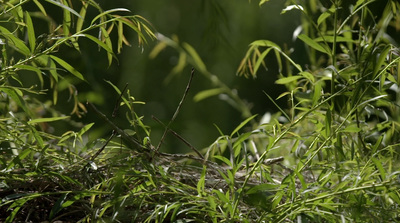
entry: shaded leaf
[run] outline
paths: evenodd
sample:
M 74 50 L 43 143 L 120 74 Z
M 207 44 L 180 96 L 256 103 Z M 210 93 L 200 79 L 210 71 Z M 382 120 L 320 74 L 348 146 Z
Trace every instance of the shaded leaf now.
M 60 58 L 53 55 L 50 55 L 50 58 L 57 62 L 60 65 L 72 74 L 82 80 L 84 80 L 84 78 L 82 74 L 77 70 L 69 64 Z

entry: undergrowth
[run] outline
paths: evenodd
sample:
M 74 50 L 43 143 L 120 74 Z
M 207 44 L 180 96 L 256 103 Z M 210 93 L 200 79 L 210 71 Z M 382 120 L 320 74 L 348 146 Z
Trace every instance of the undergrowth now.
M 63 11 L 63 19 L 57 27 L 40 42 L 36 36 L 31 13 L 24 9 L 25 1 L 2 4 L 1 19 L 7 19 L 7 26 L 0 26 L 2 46 L 1 87 L 1 127 L 0 220 L 7 222 L 21 221 L 132 222 L 372 222 L 399 222 L 399 107 L 400 54 L 398 46 L 388 29 L 398 31 L 400 3 L 388 0 L 381 15 L 372 10 L 378 1 L 360 0 L 352 4 L 337 0 L 323 4 L 318 1 L 289 1 L 282 13 L 300 12 L 302 24 L 295 33 L 295 39 L 304 43 L 308 64 L 297 64 L 291 52 L 268 40 L 257 40 L 251 43 L 238 69 L 239 76 L 255 77 L 267 60 L 274 59 L 281 69 L 276 84 L 286 85 L 287 91 L 275 99 L 265 93 L 266 100 L 287 100 L 288 107 L 275 114 L 266 113 L 261 117 L 252 114 L 249 108 L 236 91 L 231 89 L 210 72 L 194 48 L 188 44 L 159 34 L 155 35 L 141 16 L 122 16 L 115 13 L 126 13 L 126 9 L 102 10 L 94 1 L 81 1 L 79 14 L 67 1 L 50 1 Z M 194 67 L 180 103 L 169 123 L 162 123 L 156 116 L 152 118 L 165 128 L 165 133 L 159 142 L 151 142 L 151 130 L 143 121 L 143 117 L 135 112 L 136 106 L 146 106 L 134 98 L 127 89 L 120 90 L 110 82 L 118 97 L 112 115 L 105 115 L 90 102 L 85 103 L 78 100 L 72 83 L 68 83 L 61 71 L 65 71 L 79 79 L 85 79 L 83 75 L 61 58 L 54 55 L 61 45 L 79 50 L 79 39 L 86 38 L 105 51 L 109 62 L 115 57 L 112 40 L 109 36 L 116 28 L 118 52 L 126 41 L 123 26 L 137 32 L 140 44 L 157 36 L 159 42 L 150 55 L 154 58 L 168 46 L 179 52 L 180 62 L 172 71 L 188 73 L 187 66 Z M 201 74 L 209 80 L 213 88 L 200 92 L 193 98 L 197 101 L 219 95 L 241 112 L 243 120 L 231 133 L 222 133 L 209 147 L 197 149 L 171 128 L 171 124 L 180 113 L 195 73 Z M 114 129 L 109 138 L 88 140 L 88 134 L 97 123 L 84 124 L 76 131 L 71 130 L 59 135 L 52 135 L 51 128 L 52 122 L 64 122 L 72 125 L 71 117 L 52 109 L 57 100 L 60 82 L 67 85 L 73 99 L 73 115 L 92 114 Z M 160 151 L 166 134 L 173 134 L 193 151 L 187 154 L 169 154 Z M 120 110 L 120 105 L 127 108 L 126 117 L 132 128 L 128 131 L 120 129 L 112 120 Z M 24 72 L 35 73 L 42 84 L 41 88 L 27 85 L 18 80 Z M 43 93 L 48 80 L 54 99 L 47 103 L 36 100 L 35 95 Z M 99 12 L 88 24 L 86 12 L 89 8 Z M 48 16 L 45 7 L 38 1 L 33 1 L 43 16 Z M 42 118 L 38 110 L 51 115 Z M 100 38 L 94 37 L 92 31 L 98 31 Z M 70 23 L 72 18 L 76 19 L 75 27 Z M 268 1 L 260 1 L 261 6 Z

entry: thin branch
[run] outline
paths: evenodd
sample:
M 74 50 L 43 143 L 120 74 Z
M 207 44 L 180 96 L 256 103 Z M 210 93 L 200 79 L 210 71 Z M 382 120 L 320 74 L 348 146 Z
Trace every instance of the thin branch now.
M 92 156 L 89 162 L 84 166 L 82 170 L 88 169 L 87 168 L 97 157 L 105 148 L 111 140 L 116 134 L 116 131 L 113 130 L 113 131 L 109 138 L 104 144 L 96 153 L 96 154 Z
M 134 138 L 130 136 L 124 131 L 117 126 L 111 121 L 102 113 L 92 104 L 93 103 L 88 102 L 87 103 L 96 114 L 111 127 L 113 128 L 113 130 L 120 134 L 122 139 L 130 145 L 135 147 L 139 152 L 143 152 L 149 149 L 141 144 Z
M 115 104 L 114 109 L 112 114 L 112 118 L 115 118 L 117 114 L 117 112 L 120 106 L 120 102 L 125 91 L 126 91 L 128 84 L 127 82 L 124 88 L 121 92 Z
M 165 127 L 170 132 L 184 143 L 196 153 L 200 158 L 204 159 L 203 155 L 192 145 L 186 140 L 176 132 L 171 129 L 166 127 L 159 119 L 154 116 L 152 116 L 153 119 Z
M 169 130 L 170 125 L 173 123 L 179 113 L 179 112 L 184 101 L 187 95 L 191 85 L 195 71 L 194 67 L 193 69 L 192 67 L 191 72 L 190 78 L 189 80 L 182 98 L 172 118 L 168 124 L 165 128 L 165 130 L 162 136 L 158 145 L 157 146 L 156 151 L 159 151 L 160 148 L 165 139 L 166 135 Z

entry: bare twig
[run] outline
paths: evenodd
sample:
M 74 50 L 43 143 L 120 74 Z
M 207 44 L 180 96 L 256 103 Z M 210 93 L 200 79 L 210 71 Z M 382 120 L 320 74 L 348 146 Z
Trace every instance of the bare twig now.
M 203 155 L 192 145 L 190 143 L 177 133 L 171 129 L 168 128 L 169 133 L 170 132 L 184 143 L 196 153 L 200 158 L 204 159 Z M 153 119 L 162 125 L 166 128 L 167 128 L 159 119 L 154 116 L 152 116 Z
M 111 140 L 116 134 L 116 131 L 113 130 L 113 131 L 109 138 L 104 144 L 96 153 L 96 154 L 92 156 L 89 162 L 84 166 L 82 170 L 88 169 L 87 168 L 97 157 L 105 148 Z
M 92 104 L 93 103 L 88 102 L 87 103 L 96 114 L 104 121 L 110 126 L 112 127 L 114 131 L 115 131 L 122 136 L 120 137 L 131 146 L 134 146 L 139 152 L 143 152 L 149 149 L 149 148 L 146 147 L 138 142 L 137 140 L 130 136 L 124 131 L 117 126 L 111 121 L 102 113 Z
M 190 78 L 189 80 L 182 98 L 173 116 L 168 124 L 165 128 L 165 130 L 162 136 L 158 145 L 157 146 L 156 151 L 160 151 L 159 150 L 164 140 L 166 135 L 169 130 L 170 125 L 171 125 L 176 118 L 179 113 L 180 110 L 184 100 L 185 100 L 186 97 L 190 88 L 191 84 L 195 71 L 194 67 L 193 69 L 192 67 L 191 72 Z
M 112 114 L 112 118 L 115 118 L 117 114 L 117 112 L 120 106 L 120 102 L 122 97 L 123 97 L 123 95 L 127 88 L 128 84 L 127 82 L 124 88 L 121 92 L 115 104 L 114 109 Z

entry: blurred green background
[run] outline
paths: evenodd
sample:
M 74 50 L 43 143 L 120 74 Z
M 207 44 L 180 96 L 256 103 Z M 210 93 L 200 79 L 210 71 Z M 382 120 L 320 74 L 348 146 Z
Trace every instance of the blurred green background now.
M 156 31 L 170 38 L 175 34 L 181 42 L 186 42 L 195 48 L 210 72 L 218 76 L 226 85 L 238 91 L 239 96 L 248 102 L 253 114 L 259 114 L 258 121 L 265 112 L 277 112 L 276 108 L 265 95 L 263 91 L 275 98 L 285 90 L 274 83 L 279 73 L 274 56 L 267 57 L 268 70 L 260 70 L 258 77 L 255 79 L 236 76 L 236 71 L 251 42 L 260 39 L 268 39 L 278 44 L 283 48 L 289 49 L 300 42 L 292 40 L 293 31 L 300 24 L 298 12 L 294 10 L 281 15 L 281 11 L 284 7 L 284 1 L 272 0 L 260 7 L 258 1 L 236 0 L 171 0 L 167 1 L 151 0 L 117 0 L 113 1 L 98 1 L 104 10 L 120 7 L 126 8 L 148 20 Z M 158 41 L 150 42 L 143 50 L 137 46 L 136 36 L 132 33 L 127 36 L 133 46 L 124 48 L 118 56 L 119 61 L 108 68 L 105 52 L 97 53 L 96 46 L 88 44 L 81 54 L 75 52 L 71 53 L 70 59 L 85 76 L 90 84 L 82 83 L 76 84 L 82 101 L 86 99 L 95 103 L 101 111 L 110 117 L 118 95 L 104 80 L 109 80 L 121 89 L 128 83 L 128 88 L 137 101 L 146 101 L 146 105 L 136 105 L 135 112 L 144 116 L 145 124 L 150 125 L 153 144 L 157 144 L 164 130 L 162 126 L 152 119 L 153 115 L 167 124 L 179 103 L 189 78 L 191 68 L 188 64 L 181 74 L 176 75 L 167 82 L 166 78 L 177 62 L 178 52 L 168 47 L 154 59 L 149 59 L 149 54 Z M 214 142 L 219 135 L 216 124 L 224 134 L 229 134 L 243 119 L 239 113 L 225 101 L 215 97 L 195 103 L 192 96 L 203 90 L 213 88 L 212 83 L 200 74 L 196 74 L 187 97 L 177 118 L 171 128 L 200 150 Z M 184 152 L 189 150 L 182 142 L 173 136 L 168 136 L 162 149 L 171 152 Z M 118 117 L 113 121 L 124 129 L 130 128 L 125 118 L 125 111 L 121 109 Z M 111 130 L 105 125 L 96 124 L 97 128 L 101 129 L 101 134 L 109 134 Z M 92 112 L 84 116 L 84 122 L 98 121 Z M 279 104 L 285 106 L 286 102 L 280 99 Z M 298 58 L 302 59 L 300 52 Z

